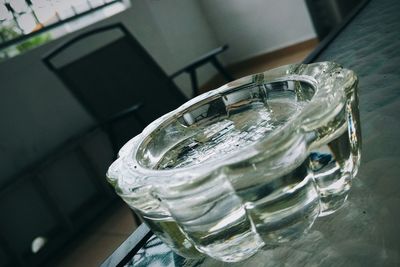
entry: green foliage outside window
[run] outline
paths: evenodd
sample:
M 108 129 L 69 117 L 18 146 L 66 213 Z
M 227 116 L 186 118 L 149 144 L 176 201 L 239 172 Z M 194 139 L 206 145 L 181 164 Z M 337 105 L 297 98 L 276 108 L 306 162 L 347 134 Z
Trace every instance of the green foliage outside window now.
M 44 33 L 37 35 L 19 43 L 11 47 L 6 48 L 0 51 L 0 61 L 9 58 L 11 53 L 13 55 L 17 54 L 21 54 L 31 49 L 46 43 L 52 39 L 50 34 L 48 33 Z M 17 32 L 13 29 L 9 27 L 3 27 L 1 28 L 0 29 L 0 40 L 11 40 L 21 35 Z

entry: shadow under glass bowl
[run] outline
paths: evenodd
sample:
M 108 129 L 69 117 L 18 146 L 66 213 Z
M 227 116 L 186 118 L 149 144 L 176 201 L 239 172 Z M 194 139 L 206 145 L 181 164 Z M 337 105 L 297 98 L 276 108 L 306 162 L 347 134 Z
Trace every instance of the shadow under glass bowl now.
M 317 217 L 329 215 L 339 209 L 347 198 L 352 178 L 356 175 L 360 160 L 361 138 L 358 109 L 357 88 L 357 76 L 352 72 L 331 61 L 307 65 L 301 64 L 289 65 L 239 79 L 195 98 L 153 122 L 121 149 L 119 157 L 111 166 L 107 174 L 109 181 L 125 202 L 146 222 L 156 235 L 179 254 L 185 257 L 194 258 L 205 254 L 221 261 L 234 262 L 249 258 L 261 248 L 274 247 L 294 239 L 306 233 Z

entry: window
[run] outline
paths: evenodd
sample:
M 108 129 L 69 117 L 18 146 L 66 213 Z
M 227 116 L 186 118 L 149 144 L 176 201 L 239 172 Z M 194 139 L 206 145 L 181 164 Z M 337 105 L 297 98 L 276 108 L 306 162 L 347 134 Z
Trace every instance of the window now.
M 129 7 L 129 0 L 118 0 L 0 0 L 0 60 L 14 56 L 48 41 L 88 25 L 122 11 Z

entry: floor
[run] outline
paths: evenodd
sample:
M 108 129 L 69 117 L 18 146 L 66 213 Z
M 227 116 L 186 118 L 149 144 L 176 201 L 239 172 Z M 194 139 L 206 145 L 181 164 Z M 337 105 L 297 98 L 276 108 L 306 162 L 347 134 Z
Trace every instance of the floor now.
M 61 267 L 90 267 L 99 266 L 136 228 L 131 211 L 126 204 L 120 201 L 111 208 L 113 210 L 106 212 L 106 217 L 102 218 L 102 221 L 94 223 L 93 228 L 83 236 L 73 242 L 66 250 L 63 258 L 57 262 L 50 265 Z
M 285 65 L 294 63 L 298 63 L 305 59 L 318 44 L 318 39 L 311 39 L 298 44 L 297 44 L 269 53 L 252 58 L 232 65 L 227 67 L 228 72 L 236 79 L 242 77 L 252 74 L 262 72 L 277 67 Z M 198 89 L 202 93 L 212 89 L 214 89 L 226 83 L 219 74 L 211 79 L 206 83 Z
M 53 265 L 60 267 L 79 267 L 84 266 L 89 267 L 94 266 L 98 266 L 133 232 L 136 227 L 131 213 L 128 207 L 122 203 L 116 205 L 111 215 L 104 218 L 99 222 L 87 233 L 79 239 L 74 241 L 65 252 L 65 257 Z M 314 49 L 317 44 L 317 40 L 310 40 L 299 45 L 254 58 L 228 67 L 228 69 L 235 78 L 243 77 L 250 74 L 264 71 L 278 66 L 300 62 Z M 200 88 L 202 92 L 215 88 L 224 83 L 221 77 L 217 76 L 212 79 Z

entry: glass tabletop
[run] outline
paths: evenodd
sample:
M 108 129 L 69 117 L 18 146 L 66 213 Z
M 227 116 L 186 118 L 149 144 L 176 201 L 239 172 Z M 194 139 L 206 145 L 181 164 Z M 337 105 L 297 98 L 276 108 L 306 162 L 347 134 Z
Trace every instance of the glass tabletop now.
M 400 0 L 371 0 L 367 5 L 350 23 L 321 53 L 314 61 L 333 61 L 341 64 L 346 68 L 353 70 L 359 75 L 360 110 L 363 141 L 362 160 L 358 175 L 354 180 L 348 200 L 342 209 L 330 216 L 319 218 L 306 236 L 286 245 L 261 251 L 245 261 L 237 263 L 224 263 L 208 258 L 193 260 L 185 259 L 175 254 L 155 236 L 151 237 L 143 247 L 132 257 L 127 266 L 400 266 L 400 244 L 399 240 L 400 214 L 400 87 Z

